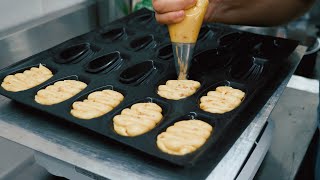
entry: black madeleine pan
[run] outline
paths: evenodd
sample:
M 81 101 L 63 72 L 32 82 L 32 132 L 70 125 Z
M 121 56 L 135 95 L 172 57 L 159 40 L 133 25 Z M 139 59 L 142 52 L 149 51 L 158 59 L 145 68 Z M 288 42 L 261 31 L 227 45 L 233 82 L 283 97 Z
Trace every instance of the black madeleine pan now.
M 172 48 L 166 27 L 160 25 L 156 23 L 153 12 L 143 9 L 111 23 L 101 28 L 62 43 L 50 49 L 33 56 L 0 71 L 0 79 L 2 80 L 8 75 L 15 74 L 42 64 L 50 69 L 54 73 L 53 77 L 38 86 L 21 92 L 10 92 L 0 87 L 0 93 L 9 98 L 26 105 L 40 110 L 86 128 L 131 147 L 131 151 L 139 150 L 144 153 L 180 166 L 195 166 L 198 160 L 212 157 L 221 158 L 221 154 L 226 152 L 226 146 L 234 142 L 236 138 L 231 138 L 230 134 L 240 134 L 256 115 L 262 106 L 273 93 L 268 87 L 274 87 L 283 77 L 276 75 L 280 73 L 287 73 L 285 68 L 289 62 L 289 57 L 299 43 L 291 40 L 259 35 L 235 30 L 223 25 L 213 24 L 206 24 L 202 26 L 190 70 L 189 79 L 196 80 L 201 83 L 201 87 L 192 96 L 177 101 L 164 99 L 157 94 L 157 88 L 167 80 L 177 78 L 175 71 Z M 191 119 L 198 119 L 206 122 L 213 127 L 213 131 L 204 145 L 192 153 L 182 156 L 170 155 L 163 152 L 156 145 L 157 135 L 176 122 Z M 113 117 L 119 114 L 125 108 L 137 102 L 154 102 L 163 108 L 163 118 L 155 128 L 144 134 L 134 137 L 124 137 L 117 134 L 113 128 Z M 112 89 L 124 94 L 124 99 L 118 106 L 108 113 L 100 117 L 89 120 L 78 119 L 70 114 L 73 102 L 85 99 L 92 92 L 106 89 Z M 222 114 L 207 113 L 199 108 L 200 97 L 219 86 L 229 86 L 242 90 L 246 94 L 240 106 L 229 112 Z M 36 103 L 34 97 L 38 91 L 57 81 L 67 79 L 80 80 L 88 85 L 85 89 L 70 99 L 54 105 L 47 106 Z M 255 102 L 260 101 L 260 106 Z

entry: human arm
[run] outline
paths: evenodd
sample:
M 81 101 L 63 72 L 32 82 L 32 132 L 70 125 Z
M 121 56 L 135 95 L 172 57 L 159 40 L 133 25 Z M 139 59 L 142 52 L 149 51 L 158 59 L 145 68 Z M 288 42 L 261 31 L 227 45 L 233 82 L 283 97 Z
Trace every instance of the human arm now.
M 262 26 L 273 26 L 282 24 L 287 22 L 293 19 L 298 17 L 307 11 L 313 4 L 314 0 L 209 0 L 209 5 L 206 14 L 205 21 L 222 23 L 229 24 L 249 25 Z M 189 8 L 193 6 L 196 2 L 196 0 L 153 0 L 153 6 L 156 12 L 156 18 L 158 22 L 165 24 L 170 24 L 179 22 L 184 19 L 184 10 Z

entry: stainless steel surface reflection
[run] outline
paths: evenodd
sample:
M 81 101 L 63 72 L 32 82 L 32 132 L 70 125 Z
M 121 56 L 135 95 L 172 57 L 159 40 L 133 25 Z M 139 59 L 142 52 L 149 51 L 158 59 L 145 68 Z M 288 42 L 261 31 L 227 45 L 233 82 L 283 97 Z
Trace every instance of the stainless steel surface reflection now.
M 5 32 L 0 32 L 0 69 L 28 57 L 50 48 L 62 42 L 87 32 L 97 27 L 96 5 L 92 2 L 86 2 L 48 15 L 32 21 L 10 29 Z

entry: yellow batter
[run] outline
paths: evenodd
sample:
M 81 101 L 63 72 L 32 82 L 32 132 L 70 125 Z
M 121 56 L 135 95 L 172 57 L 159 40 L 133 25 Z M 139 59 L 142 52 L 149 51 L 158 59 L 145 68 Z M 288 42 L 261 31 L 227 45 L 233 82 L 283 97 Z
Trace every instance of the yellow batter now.
M 205 122 L 200 120 L 185 120 L 177 122 L 172 126 L 168 127 L 165 132 L 163 132 L 157 136 L 157 145 L 159 149 L 166 153 L 174 155 L 184 155 L 195 151 L 201 147 L 207 140 L 210 136 L 213 130 L 212 126 Z
M 48 86 L 44 89 L 38 91 L 36 96 L 35 97 L 35 101 L 40 104 L 45 105 L 51 105 L 59 103 L 68 99 L 79 93 L 81 91 L 88 86 L 84 83 L 79 81 L 73 80 L 63 80 L 65 81 L 60 81 L 56 82 L 52 85 Z
M 179 100 L 187 97 L 192 95 L 197 91 L 200 86 L 200 84 L 198 81 L 188 80 L 168 80 L 165 85 L 161 85 L 158 87 L 158 91 L 157 93 L 162 97 L 167 98 L 165 99 Z
M 120 135 L 125 136 L 129 136 L 131 137 L 140 135 L 145 133 L 151 130 L 159 123 L 163 116 L 162 115 L 162 108 L 158 105 L 154 103 L 138 103 L 133 105 L 132 104 L 131 108 L 127 108 L 123 110 L 122 110 L 121 114 L 114 117 L 113 120 L 114 130 Z
M 77 101 L 73 103 L 71 113 L 74 116 L 81 119 L 90 119 L 102 116 L 103 115 L 114 109 L 115 107 L 119 105 L 121 101 L 123 101 L 124 97 L 122 94 L 116 91 L 110 90 L 104 90 L 102 91 L 97 91 L 90 94 L 89 94 L 88 98 L 83 101 Z
M 197 40 L 200 29 L 203 22 L 203 20 L 207 7 L 209 3 L 208 0 L 197 0 L 197 2 L 195 6 L 185 11 L 185 17 L 183 21 L 179 23 L 170 25 L 168 27 L 170 35 L 170 38 L 172 42 L 181 43 L 195 43 Z
M 206 96 L 201 97 L 200 100 L 200 108 L 208 112 L 221 114 L 227 112 L 228 112 L 234 109 L 240 105 L 245 95 L 245 93 L 238 89 L 235 89 L 231 87 L 227 86 L 219 86 L 221 87 L 217 87 L 215 91 L 209 91 Z
M 29 70 L 26 70 L 22 73 L 18 73 L 13 75 L 9 75 L 5 77 L 1 85 L 4 89 L 8 91 L 17 92 L 29 89 L 34 87 L 46 81 L 52 77 L 53 75 L 51 71 L 47 68 L 44 66 L 40 64 L 39 67 L 33 67 Z

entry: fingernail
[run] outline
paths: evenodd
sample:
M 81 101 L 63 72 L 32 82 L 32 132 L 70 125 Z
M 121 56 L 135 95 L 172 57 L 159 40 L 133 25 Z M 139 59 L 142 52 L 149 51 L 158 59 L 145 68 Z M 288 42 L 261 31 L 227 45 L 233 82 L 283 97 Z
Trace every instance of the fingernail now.
M 184 11 L 181 11 L 177 12 L 177 17 L 183 17 L 184 15 Z

